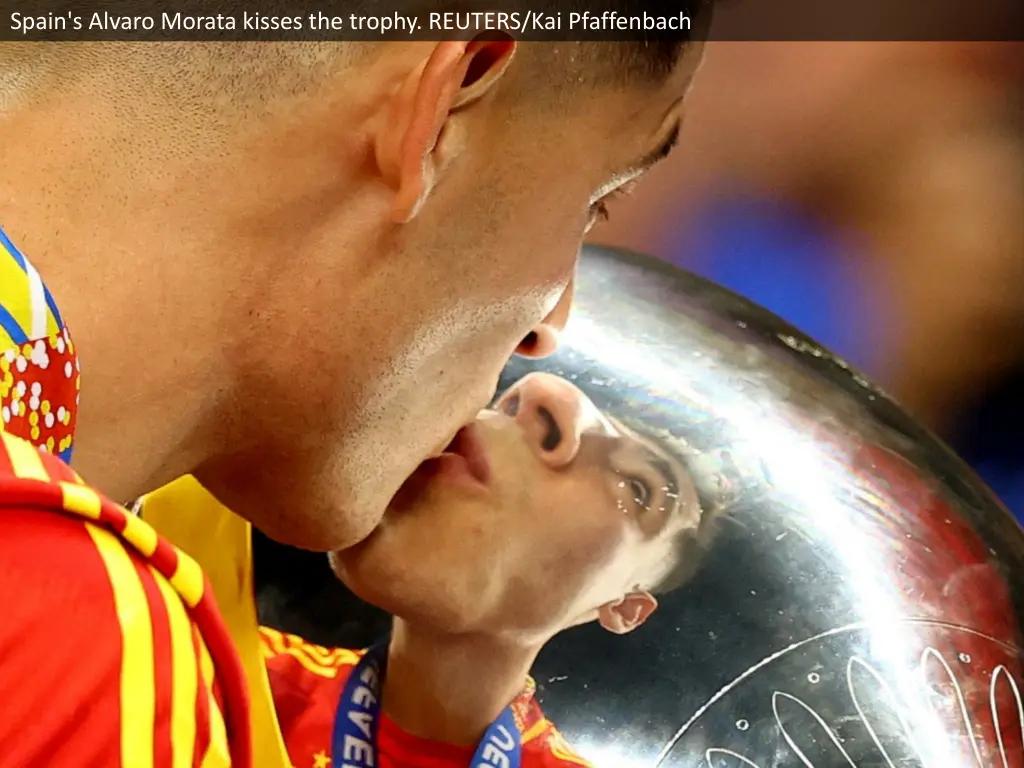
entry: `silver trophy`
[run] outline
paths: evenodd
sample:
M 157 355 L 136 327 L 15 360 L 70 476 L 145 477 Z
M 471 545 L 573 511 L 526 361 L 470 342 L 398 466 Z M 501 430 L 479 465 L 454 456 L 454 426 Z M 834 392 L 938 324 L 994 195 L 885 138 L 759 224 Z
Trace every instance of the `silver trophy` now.
M 642 628 L 624 638 L 587 626 L 559 635 L 545 648 L 534 670 L 544 711 L 575 747 L 598 766 L 715 766 L 773 768 L 777 766 L 998 767 L 1024 766 L 1021 625 L 1024 590 L 1024 536 L 1014 520 L 966 465 L 856 371 L 792 327 L 736 295 L 649 257 L 587 247 L 579 271 L 577 300 L 558 355 L 543 361 L 515 360 L 505 372 L 503 387 L 534 369 L 548 371 L 576 383 L 600 408 L 682 456 L 701 498 L 703 542 L 692 551 L 693 572 Z
M 532 670 L 542 708 L 574 748 L 600 768 L 681 767 L 775 768 L 785 766 L 911 768 L 1024 767 L 1024 708 L 1020 618 L 1024 613 L 1024 536 L 1018 525 L 968 467 L 861 375 L 797 330 L 742 298 L 650 257 L 586 247 L 580 265 L 574 310 L 557 356 L 541 361 L 513 360 L 502 377 L 501 390 L 535 370 L 553 373 L 577 385 L 602 412 L 677 459 L 688 474 L 702 510 L 680 578 L 645 624 L 624 637 L 590 624 L 561 633 L 546 645 Z M 322 557 L 277 551 L 263 542 L 260 596 L 265 620 L 325 643 L 365 646 L 386 630 L 386 616 L 358 602 L 331 578 Z

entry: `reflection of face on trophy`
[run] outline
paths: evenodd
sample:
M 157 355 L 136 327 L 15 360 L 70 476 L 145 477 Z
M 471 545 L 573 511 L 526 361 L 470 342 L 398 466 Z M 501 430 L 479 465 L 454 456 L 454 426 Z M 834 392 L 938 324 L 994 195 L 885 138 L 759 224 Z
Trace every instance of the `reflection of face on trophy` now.
M 846 364 L 768 313 L 691 275 L 641 256 L 589 248 L 578 272 L 576 302 L 558 354 L 544 360 L 515 359 L 505 368 L 494 405 L 459 433 L 441 456 L 422 465 L 395 497 L 379 531 L 362 546 L 332 556 L 333 569 L 356 594 L 396 615 L 393 642 L 405 642 L 410 631 L 533 643 L 532 673 L 546 718 L 597 768 L 647 766 L 895 765 L 1024 766 L 1019 605 L 1024 539 L 1012 520 L 963 464 Z
M 543 642 L 564 629 L 591 621 L 621 635 L 640 627 L 657 607 L 656 595 L 677 587 L 691 574 L 709 529 L 687 466 L 662 435 L 645 435 L 610 414 L 602 413 L 578 386 L 550 372 L 533 372 L 515 382 L 499 399 L 462 430 L 440 456 L 424 463 L 393 499 L 380 529 L 366 546 L 336 553 L 332 559 L 336 572 L 352 590 L 403 619 L 430 625 L 443 632 L 523 633 Z

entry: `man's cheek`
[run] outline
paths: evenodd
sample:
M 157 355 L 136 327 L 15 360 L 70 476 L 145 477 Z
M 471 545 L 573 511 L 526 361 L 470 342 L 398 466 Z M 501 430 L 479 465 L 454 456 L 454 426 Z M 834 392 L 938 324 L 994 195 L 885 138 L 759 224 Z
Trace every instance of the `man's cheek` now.
M 541 238 L 543 247 L 551 248 L 557 245 L 565 246 L 580 241 L 589 217 L 588 196 L 555 187 L 539 190 L 535 196 L 531 197 L 527 219 L 530 223 L 529 230 L 534 237 Z
M 579 223 L 572 219 L 567 219 L 550 228 L 547 235 L 541 240 L 533 244 L 533 250 L 524 250 L 524 253 L 532 254 L 529 260 L 536 280 L 548 283 L 561 296 L 574 272 L 583 240 L 583 231 Z

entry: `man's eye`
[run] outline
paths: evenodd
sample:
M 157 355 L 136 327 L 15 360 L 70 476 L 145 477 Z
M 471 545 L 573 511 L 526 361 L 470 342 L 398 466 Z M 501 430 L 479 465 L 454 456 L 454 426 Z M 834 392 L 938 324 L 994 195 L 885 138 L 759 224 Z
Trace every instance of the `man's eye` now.
M 609 192 L 590 206 L 590 219 L 587 228 L 588 232 L 598 221 L 606 221 L 610 218 L 609 209 L 609 202 L 617 197 L 628 195 L 632 192 L 636 185 L 638 178 L 634 178 Z
M 646 511 L 649 507 L 651 496 L 651 491 L 647 483 L 638 478 L 632 477 L 627 479 L 627 483 L 634 502 L 640 509 Z
M 606 199 L 601 199 L 591 205 L 589 213 L 589 219 L 587 223 L 586 230 L 588 232 L 600 221 L 606 221 L 610 218 Z

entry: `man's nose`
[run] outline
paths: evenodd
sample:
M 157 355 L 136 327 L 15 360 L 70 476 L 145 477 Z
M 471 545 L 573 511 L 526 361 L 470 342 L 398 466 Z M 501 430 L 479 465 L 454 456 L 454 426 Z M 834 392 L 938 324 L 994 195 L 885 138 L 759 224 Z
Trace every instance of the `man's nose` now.
M 575 276 L 569 282 L 555 306 L 539 325 L 534 328 L 520 343 L 516 349 L 516 353 L 524 357 L 537 359 L 549 356 L 555 352 L 558 346 L 560 335 L 568 320 L 574 295 Z
M 582 392 L 572 384 L 552 374 L 532 373 L 520 380 L 505 394 L 499 404 L 499 409 L 514 417 L 525 432 L 531 446 L 542 460 L 553 468 L 561 468 L 571 463 L 578 453 L 583 433 L 600 421 L 599 413 Z

